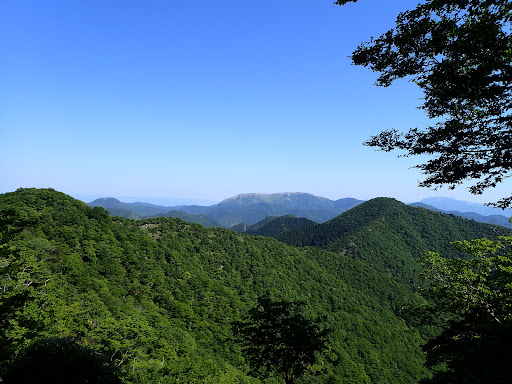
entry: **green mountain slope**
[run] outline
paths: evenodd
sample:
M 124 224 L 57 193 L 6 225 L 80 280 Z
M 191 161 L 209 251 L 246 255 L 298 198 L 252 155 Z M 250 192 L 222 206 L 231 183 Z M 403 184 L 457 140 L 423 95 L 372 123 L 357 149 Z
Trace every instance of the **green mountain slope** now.
M 231 230 L 239 233 L 243 233 L 247 231 L 247 229 L 251 227 L 252 226 L 246 223 L 240 223 L 238 224 L 233 226 L 229 228 Z
M 300 249 L 287 246 L 271 238 L 245 236 L 232 231 L 216 228 L 206 228 L 177 219 L 162 218 L 139 221 L 110 217 L 104 209 L 91 207 L 53 190 L 23 189 L 0 196 L 0 282 L 4 290 L 0 300 L 0 374 L 17 354 L 33 340 L 54 337 L 71 337 L 81 345 L 105 356 L 120 369 L 123 383 L 260 383 L 247 375 L 248 368 L 232 331 L 233 322 L 240 320 L 255 303 L 258 295 L 269 295 L 276 299 L 305 301 L 306 316 L 320 319 L 330 331 L 327 350 L 317 368 L 323 368 L 318 377 L 306 377 L 305 382 L 332 383 L 414 383 L 425 374 L 419 334 L 395 314 L 393 302 L 399 295 L 402 302 L 415 300 L 410 292 L 402 291 L 386 274 L 378 273 L 366 262 L 315 248 Z
M 270 216 L 259 222 L 251 226 L 245 228 L 241 227 L 240 229 L 245 229 L 238 231 L 249 235 L 258 236 L 275 237 L 279 236 L 282 232 L 314 225 L 317 225 L 317 223 L 303 217 L 296 217 L 292 215 L 285 215 L 283 216 Z
M 418 270 L 419 266 L 417 261 L 421 255 L 428 251 L 438 252 L 447 257 L 462 256 L 450 247 L 451 241 L 488 237 L 492 238 L 509 232 L 506 228 L 481 223 L 432 211 L 419 207 L 412 207 L 390 198 L 376 198 L 355 207 L 326 223 L 285 232 L 276 237 L 282 241 L 293 246 L 313 246 L 322 248 L 364 261 L 388 276 L 414 289 L 419 286 Z
M 190 223 L 194 223 L 199 224 L 205 227 L 212 227 L 223 228 L 225 227 L 213 218 L 207 215 L 191 215 L 185 212 L 181 211 L 170 211 L 166 213 L 154 217 L 167 217 L 178 218 Z

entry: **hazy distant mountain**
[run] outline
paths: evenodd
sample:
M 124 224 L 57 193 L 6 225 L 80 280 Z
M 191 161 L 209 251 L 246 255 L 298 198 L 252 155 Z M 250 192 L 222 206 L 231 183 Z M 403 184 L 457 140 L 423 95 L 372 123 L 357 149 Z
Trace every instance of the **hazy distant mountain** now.
M 504 214 L 512 214 L 511 210 L 503 210 L 496 208 L 484 206 L 478 204 L 465 202 L 447 198 L 429 198 L 427 199 L 423 199 L 421 202 L 409 204 L 412 206 L 418 206 L 435 211 L 447 214 L 458 216 L 467 219 L 471 219 L 482 223 L 498 225 L 506 227 L 510 227 L 509 217 Z M 463 210 L 445 209 L 439 208 L 440 206 L 451 207 L 458 207 Z M 438 205 L 425 204 L 425 201 L 430 201 Z M 485 212 L 488 214 L 477 213 L 479 212 Z M 474 209 L 473 212 L 469 210 Z
M 92 207 L 97 206 L 105 208 L 114 216 L 119 216 L 136 220 L 150 217 L 165 216 L 181 218 L 186 221 L 197 223 L 207 226 L 230 228 L 244 222 L 249 226 L 260 222 L 270 216 L 278 216 L 291 215 L 308 219 L 317 223 L 323 223 L 356 206 L 364 201 L 353 198 L 344 198 L 335 201 L 307 193 L 282 193 L 268 194 L 248 193 L 231 197 L 211 206 L 183 205 L 170 207 L 141 202 L 126 203 L 114 198 L 101 198 L 87 204 Z M 438 197 L 424 199 L 417 203 L 410 204 L 414 206 L 419 206 L 436 211 L 482 222 L 509 227 L 508 215 L 512 216 L 512 210 L 503 210 L 478 204 L 447 198 Z M 242 227 L 232 229 L 243 232 L 248 228 Z M 178 211 L 182 213 L 168 213 Z
M 472 203 L 444 197 L 430 197 L 421 200 L 420 202 L 434 207 L 445 211 L 472 212 L 485 216 L 498 215 L 507 217 L 512 216 L 512 210 L 509 209 L 505 210 L 476 203 Z
M 334 201 L 334 208 L 343 212 L 344 212 L 364 202 L 364 200 L 360 200 L 353 198 L 343 198 Z
M 243 233 L 247 231 L 247 229 L 251 227 L 249 224 L 245 223 L 240 223 L 228 228 L 231 230 L 239 233 Z
M 132 196 L 117 196 L 114 198 L 125 203 L 142 202 L 158 206 L 173 207 L 187 205 L 195 205 L 210 206 L 219 202 L 207 199 L 180 198 L 178 197 L 152 197 L 150 196 L 146 197 L 140 196 L 136 197 Z M 72 194 L 73 197 L 86 203 L 98 199 L 104 198 L 104 195 L 80 194 Z
M 351 198 L 345 198 L 334 201 L 326 198 L 317 196 L 307 193 L 287 193 L 265 194 L 250 193 L 239 195 L 226 199 L 220 203 L 209 207 L 191 206 L 180 207 L 180 210 L 184 211 L 190 214 L 206 214 L 214 218 L 228 228 L 241 223 L 246 223 L 250 225 L 255 224 L 269 216 L 275 216 L 292 215 L 298 217 L 303 217 L 316 222 L 325 222 L 335 217 L 341 213 L 363 202 L 364 201 Z
M 333 201 L 326 198 L 317 196 L 307 193 L 283 193 L 267 194 L 250 193 L 246 194 L 241 194 L 224 200 L 216 206 L 221 206 L 226 209 L 234 209 L 247 208 L 259 204 L 265 203 L 277 207 L 282 207 L 288 209 L 305 209 L 316 210 L 335 207 Z
M 169 211 L 169 207 L 160 206 L 148 203 L 134 202 L 136 203 L 125 203 L 110 197 L 108 198 L 103 198 L 97 199 L 87 204 L 88 206 L 93 207 L 98 206 L 104 208 L 114 216 L 118 216 L 130 218 L 135 218 L 133 217 L 124 216 L 126 212 L 136 215 L 138 219 L 163 214 Z
M 86 204 L 89 206 L 94 207 L 98 206 L 102 207 L 106 209 L 108 208 L 113 209 L 122 209 L 125 205 L 126 204 L 114 198 L 109 197 L 107 198 L 99 198 L 89 203 Z
M 118 216 L 135 220 L 153 217 L 166 217 L 179 218 L 188 222 L 201 224 L 205 227 L 217 227 L 221 228 L 225 227 L 212 217 L 205 215 L 193 215 L 179 210 L 175 210 L 170 207 L 160 206 L 149 203 L 138 202 L 130 203 L 125 203 L 113 198 L 101 198 L 87 204 L 92 207 L 98 206 L 104 208 L 113 216 Z
M 263 227 L 272 221 L 278 218 L 280 216 L 269 216 L 257 223 L 256 224 L 250 225 L 246 223 L 241 223 L 231 227 L 230 230 L 241 233 L 245 233 L 257 231 L 259 229 Z M 295 217 L 290 215 L 288 216 L 285 217 Z
M 335 201 L 307 193 L 287 193 L 265 194 L 250 193 L 238 195 L 211 206 L 200 206 L 196 205 L 168 207 L 139 202 L 131 203 L 125 203 L 113 198 L 101 198 L 87 204 L 92 207 L 97 206 L 105 208 L 113 215 L 136 219 L 161 216 L 166 216 L 171 211 L 179 211 L 194 216 L 202 216 L 203 219 L 193 218 L 180 214 L 184 220 L 193 222 L 202 223 L 205 214 L 218 222 L 214 225 L 212 221 L 209 226 L 215 226 L 219 225 L 229 228 L 241 223 L 253 225 L 270 216 L 276 216 L 291 215 L 306 218 L 315 222 L 320 223 L 327 221 L 337 216 L 341 213 L 363 202 L 353 198 L 344 198 Z

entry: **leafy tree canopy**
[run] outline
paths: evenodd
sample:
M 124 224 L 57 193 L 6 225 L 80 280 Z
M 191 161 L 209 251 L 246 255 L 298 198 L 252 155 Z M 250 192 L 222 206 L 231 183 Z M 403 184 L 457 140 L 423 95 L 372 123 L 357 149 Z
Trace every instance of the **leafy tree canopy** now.
M 487 239 L 454 243 L 455 247 L 469 254 L 473 258 L 465 260 L 444 258 L 435 253 L 428 253 L 423 260 L 424 270 L 423 275 L 430 284 L 423 292 L 424 296 L 431 300 L 431 304 L 427 305 L 415 313 L 430 323 L 442 327 L 441 333 L 429 341 L 424 347 L 427 357 L 427 363 L 431 366 L 446 366 L 434 376 L 433 382 L 452 383 L 508 383 L 512 370 L 509 363 L 512 355 L 512 237 L 506 235 L 493 242 Z
M 472 194 L 480 194 L 489 187 L 494 187 L 504 179 L 510 176 L 512 169 L 512 38 L 511 34 L 512 2 L 500 0 L 428 0 L 414 9 L 398 15 L 395 28 L 388 31 L 379 37 L 359 46 L 352 55 L 353 64 L 366 66 L 380 74 L 376 84 L 380 86 L 390 86 L 395 79 L 408 78 L 423 90 L 425 98 L 421 107 L 436 123 L 424 129 L 413 128 L 403 134 L 392 128 L 370 138 L 365 144 L 386 151 L 397 149 L 405 152 L 403 156 L 432 155 L 431 159 L 417 166 L 426 176 L 419 186 L 430 187 L 448 186 L 452 189 L 469 179 L 474 182 L 469 189 Z M 503 208 L 512 205 L 512 195 L 492 204 Z M 336 4 L 341 5 L 358 0 L 337 0 Z

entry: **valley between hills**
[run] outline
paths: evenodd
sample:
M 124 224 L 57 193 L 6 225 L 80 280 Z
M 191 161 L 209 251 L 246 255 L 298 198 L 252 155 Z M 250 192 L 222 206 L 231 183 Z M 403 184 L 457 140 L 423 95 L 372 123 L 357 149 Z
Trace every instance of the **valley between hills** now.
M 285 383 L 280 371 L 255 369 L 237 330 L 262 297 L 278 302 L 300 303 L 300 318 L 316 326 L 322 335 L 322 347 L 292 382 L 301 383 L 427 383 L 435 373 L 427 363 L 422 347 L 442 330 L 434 325 L 420 324 L 408 311 L 424 304 L 420 260 L 426 252 L 435 252 L 446 258 L 466 257 L 462 251 L 451 246 L 451 242 L 510 235 L 505 223 L 498 225 L 465 219 L 451 212 L 416 204 L 407 205 L 391 198 L 330 200 L 307 194 L 240 195 L 210 207 L 192 206 L 164 207 L 142 203 L 124 203 L 107 197 L 88 204 L 51 189 L 23 189 L 0 195 L 0 280 L 3 293 L 0 300 L 0 376 L 5 383 L 28 382 L 44 367 L 65 377 L 79 374 L 108 383 Z M 66 363 L 51 357 L 66 354 Z

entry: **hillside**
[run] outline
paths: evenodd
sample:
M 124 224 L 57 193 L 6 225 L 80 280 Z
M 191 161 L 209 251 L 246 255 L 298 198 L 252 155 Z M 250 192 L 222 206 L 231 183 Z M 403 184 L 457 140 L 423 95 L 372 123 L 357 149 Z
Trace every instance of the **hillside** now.
M 190 215 L 185 212 L 181 211 L 169 211 L 168 213 L 156 215 L 155 217 L 165 217 L 178 218 L 187 222 L 199 224 L 205 227 L 212 227 L 223 228 L 225 227 L 213 218 L 207 215 Z
M 103 208 L 93 208 L 54 190 L 21 189 L 16 192 L 0 195 L 1 281 L 4 291 L 0 304 L 2 314 L 0 328 L 0 374 L 8 368 L 14 356 L 33 340 L 52 340 L 56 337 L 72 337 L 75 342 L 114 363 L 119 369 L 119 377 L 126 383 L 180 382 L 193 383 L 260 383 L 258 379 L 249 377 L 247 364 L 233 335 L 232 324 L 242 318 L 260 295 L 269 295 L 275 299 L 304 301 L 307 316 L 323 320 L 323 326 L 330 330 L 327 353 L 321 358 L 322 373 L 317 377 L 306 378 L 304 382 L 339 383 L 413 383 L 425 375 L 418 331 L 409 327 L 396 314 L 394 301 L 409 302 L 416 300 L 412 294 L 366 262 L 315 248 L 300 249 L 287 246 L 271 238 L 245 236 L 225 229 L 207 228 L 169 217 L 139 221 L 110 217 Z
M 361 204 L 345 212 L 334 219 L 319 225 L 292 230 L 278 235 L 277 239 L 294 246 L 313 246 L 340 253 L 346 256 L 367 262 L 383 273 L 413 289 L 419 286 L 418 271 L 418 258 L 427 251 L 438 252 L 446 257 L 460 256 L 449 244 L 453 241 L 486 237 L 492 238 L 510 232 L 506 228 L 482 223 L 432 211 L 419 207 L 412 207 L 390 198 L 376 198 Z
M 296 217 L 292 215 L 286 215 L 282 216 L 269 216 L 263 220 L 251 226 L 240 224 L 238 227 L 230 228 L 232 230 L 250 235 L 257 236 L 276 237 L 286 231 L 309 226 L 317 225 L 317 223 L 302 217 Z

